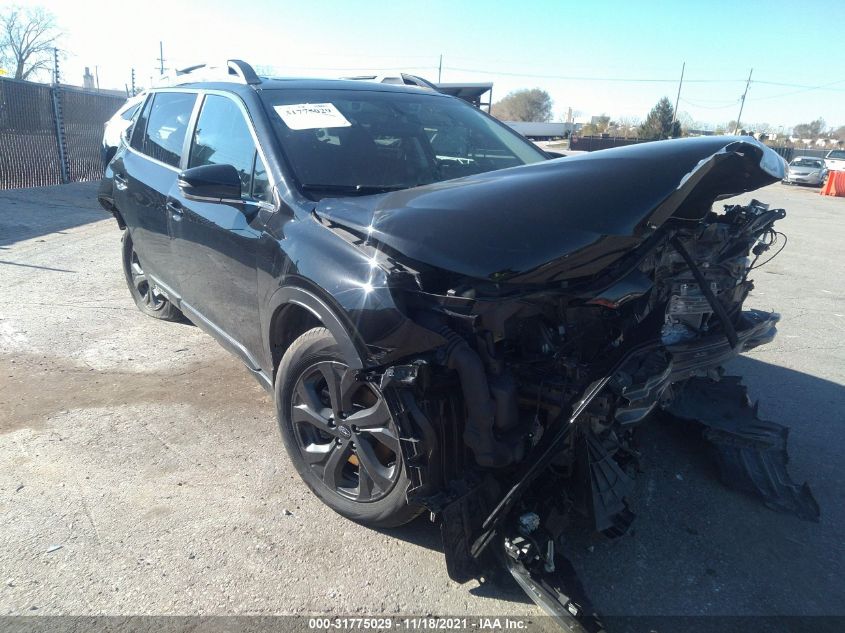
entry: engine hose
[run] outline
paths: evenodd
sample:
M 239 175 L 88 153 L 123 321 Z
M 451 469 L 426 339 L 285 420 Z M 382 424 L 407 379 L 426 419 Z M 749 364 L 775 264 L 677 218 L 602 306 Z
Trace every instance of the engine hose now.
M 524 448 L 521 443 L 507 443 L 499 441 L 495 436 L 494 430 L 497 425 L 496 413 L 497 409 L 496 402 L 492 397 L 484 365 L 480 357 L 469 345 L 466 340 L 447 326 L 442 325 L 436 331 L 447 340 L 445 365 L 458 374 L 467 410 L 467 423 L 463 434 L 464 440 L 472 451 L 478 464 L 485 467 L 502 467 L 507 466 L 521 459 Z M 508 421 L 500 421 L 501 425 L 506 425 Z

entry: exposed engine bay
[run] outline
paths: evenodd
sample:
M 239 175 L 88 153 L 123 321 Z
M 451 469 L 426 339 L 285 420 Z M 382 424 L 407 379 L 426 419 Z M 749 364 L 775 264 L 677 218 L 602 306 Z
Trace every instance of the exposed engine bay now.
M 625 534 L 634 521 L 636 502 L 630 498 L 638 465 L 637 430 L 655 414 L 695 423 L 713 450 L 724 483 L 758 496 L 768 507 L 816 522 L 820 510 L 807 485 L 799 486 L 787 475 L 786 428 L 759 418 L 739 378 L 726 375 L 724 364 L 741 353 L 773 340 L 780 315 L 742 307 L 754 285 L 750 274 L 779 253 L 787 239 L 774 226 L 786 213 L 755 200 L 746 205 L 712 205 L 716 199 L 775 180 L 769 173 L 755 182 L 736 184 L 737 161 L 760 161 L 747 147 L 702 161 L 678 186 L 678 199 L 644 215 L 635 227 L 636 240 L 601 232 L 547 264 L 520 271 L 514 264 L 490 271 L 485 278 L 429 265 L 422 250 L 412 260 L 392 253 L 390 238 L 401 233 L 401 226 L 379 242 L 376 220 L 364 232 L 338 214 L 322 216 L 357 235 L 375 236 L 374 256 L 389 257 L 410 318 L 444 343 L 370 375 L 393 399 L 407 437 L 402 449 L 413 481 L 407 499 L 426 507 L 440 523 L 449 575 L 461 582 L 489 574 L 490 567 L 504 565 L 534 601 L 569 627 L 600 630 L 601 625 L 557 545 L 573 516 L 586 517 L 597 531 L 612 539 Z
M 632 263 L 625 277 L 591 297 L 589 292 L 523 294 L 489 304 L 477 288 L 458 289 L 442 299 L 450 315 L 439 323 L 439 331 L 450 341 L 441 364 L 458 375 L 468 414 L 462 435 L 475 460 L 464 469 L 444 475 L 445 494 L 422 500 L 433 511 L 442 514 L 447 560 L 453 579 L 464 580 L 479 573 L 484 548 L 498 539 L 509 567 L 526 590 L 542 602 L 550 593 L 574 616 L 585 608 L 547 578 L 564 563 L 555 554 L 555 545 L 573 512 L 590 517 L 596 530 L 611 538 L 624 534 L 635 518 L 628 501 L 637 464 L 636 429 L 655 411 L 699 422 L 715 447 L 724 481 L 760 496 L 770 506 L 816 521 L 819 510 L 807 486 L 793 485 L 786 473 L 785 429 L 757 418 L 737 377 L 724 376 L 722 362 L 773 339 L 779 315 L 741 308 L 753 284 L 748 274 L 782 239 L 772 225 L 785 214 L 755 201 L 747 206 L 731 205 L 697 225 L 672 227 Z

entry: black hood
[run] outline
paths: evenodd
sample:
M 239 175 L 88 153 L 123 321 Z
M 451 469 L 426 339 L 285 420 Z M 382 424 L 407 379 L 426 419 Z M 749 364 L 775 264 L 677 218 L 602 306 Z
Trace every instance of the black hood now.
M 783 178 L 785 163 L 776 153 L 750 137 L 701 137 L 645 143 L 481 174 L 390 193 L 356 198 L 331 198 L 320 201 L 315 210 L 320 217 L 354 231 L 412 260 L 470 277 L 504 282 L 539 283 L 596 274 L 640 243 L 650 230 L 672 217 L 696 221 L 704 217 L 716 199 L 757 189 Z

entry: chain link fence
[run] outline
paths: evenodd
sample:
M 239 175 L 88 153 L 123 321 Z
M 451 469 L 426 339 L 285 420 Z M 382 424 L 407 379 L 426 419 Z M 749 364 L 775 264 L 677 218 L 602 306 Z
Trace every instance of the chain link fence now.
M 827 154 L 829 150 L 825 149 L 815 149 L 790 146 L 773 146 L 772 149 L 787 161 L 790 161 L 794 158 L 801 156 L 805 156 L 817 158 L 824 158 Z
M 99 93 L 68 86 L 54 86 L 18 80 L 0 78 L 0 189 L 39 186 L 99 179 L 102 174 L 101 146 L 104 124 L 126 100 L 121 96 Z

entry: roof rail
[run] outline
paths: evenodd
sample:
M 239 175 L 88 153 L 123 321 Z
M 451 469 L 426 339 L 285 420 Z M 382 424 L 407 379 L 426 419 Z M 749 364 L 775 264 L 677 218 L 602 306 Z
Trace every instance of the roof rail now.
M 235 59 L 226 61 L 224 65 L 198 64 L 174 70 L 162 76 L 154 83 L 154 87 L 176 86 L 191 83 L 206 81 L 231 82 L 238 82 L 250 85 L 260 84 L 261 80 L 255 72 L 251 65 L 244 61 Z
M 398 76 L 378 75 L 368 75 L 341 77 L 341 79 L 363 81 L 368 81 L 378 83 L 405 85 L 409 85 L 438 91 L 437 86 L 431 82 L 418 76 L 404 73 L 400 73 Z
M 253 85 L 261 84 L 261 80 L 255 72 L 251 65 L 242 60 L 235 59 L 231 59 L 227 61 L 229 73 L 238 75 L 246 84 Z
M 425 79 L 418 76 L 404 73 L 399 74 L 406 85 L 414 85 L 438 91 L 437 86 L 433 83 Z

